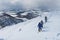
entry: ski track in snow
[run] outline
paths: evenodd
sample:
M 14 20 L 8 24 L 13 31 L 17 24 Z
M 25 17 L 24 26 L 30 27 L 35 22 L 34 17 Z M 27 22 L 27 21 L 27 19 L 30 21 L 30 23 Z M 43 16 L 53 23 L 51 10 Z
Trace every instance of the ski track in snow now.
M 9 40 L 60 40 L 60 23 L 59 25 L 60 21 L 60 18 L 59 20 L 60 15 L 56 14 L 57 15 L 53 14 L 52 15 L 49 19 L 47 23 L 44 23 L 44 27 L 43 30 L 45 31 L 39 32 L 38 31 L 37 26 L 41 19 L 44 19 L 40 17 L 39 17 L 29 20 L 25 22 L 14 25 L 10 27 L 9 26 L 0 30 L 0 39 Z

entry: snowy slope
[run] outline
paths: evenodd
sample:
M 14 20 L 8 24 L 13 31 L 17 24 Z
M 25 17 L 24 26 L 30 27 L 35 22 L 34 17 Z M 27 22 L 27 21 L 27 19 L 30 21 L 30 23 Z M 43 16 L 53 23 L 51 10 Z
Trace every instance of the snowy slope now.
M 40 20 L 37 20 L 37 19 L 40 19 L 40 17 L 37 17 L 37 19 L 36 18 L 35 19 L 29 20 L 30 21 L 24 22 L 24 23 L 20 23 L 21 24 L 15 25 L 9 28 L 6 27 L 6 28 L 4 28 L 4 29 L 0 30 L 0 37 L 3 37 L 8 39 L 10 36 L 13 35 L 14 33 L 18 33 L 20 28 L 22 28 L 22 31 L 25 31 L 24 34 L 29 31 L 31 32 L 30 30 L 33 29 L 31 27 L 36 26 Z M 31 25 L 31 27 L 29 25 Z M 25 27 L 24 27 L 25 24 Z M 29 27 L 30 27 L 30 28 Z M 32 30 L 33 31 L 33 30 Z M 22 32 L 23 33 L 23 32 Z M 21 34 L 20 34 L 21 35 Z
M 60 18 L 60 15 L 56 14 L 52 14 L 51 12 L 52 16 L 51 15 L 48 17 L 51 17 L 47 19 L 49 19 L 47 23 L 44 23 L 44 27 L 42 32 L 39 33 L 37 27 L 37 26 L 41 19 L 45 20 L 44 19 L 44 15 L 43 17 L 40 17 L 40 16 L 25 22 L 17 24 L 18 25 L 12 25 L 14 26 L 4 28 L 0 30 L 0 39 L 9 40 L 60 40 L 60 30 L 59 32 L 60 28 L 59 26 L 60 26 L 59 24 L 60 22 L 59 16 Z

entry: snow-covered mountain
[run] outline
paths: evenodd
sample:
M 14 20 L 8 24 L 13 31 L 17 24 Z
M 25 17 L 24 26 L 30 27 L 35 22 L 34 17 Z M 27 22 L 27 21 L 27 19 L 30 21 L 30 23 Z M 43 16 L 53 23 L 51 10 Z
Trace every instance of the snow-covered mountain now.
M 22 22 L 29 20 L 38 16 L 40 16 L 38 15 L 41 14 L 36 11 L 30 10 L 28 11 L 22 11 L 16 12 L 12 11 L 4 12 L 0 12 L 0 25 L 3 29 L 3 27 L 12 25 Z
M 0 40 L 60 40 L 60 0 L 0 0 Z M 38 24 L 42 21 L 43 21 L 43 27 L 41 31 L 39 32 L 38 28 Z M 45 19 L 46 16 L 46 20 Z M 47 22 L 45 21 L 47 20 Z
M 0 13 L 1 14 L 0 17 L 0 26 L 2 26 L 2 28 L 6 26 L 7 26 L 15 24 L 22 22 L 24 21 L 21 19 L 16 19 L 16 18 L 11 16 L 11 15 L 4 13 Z
M 51 12 L 49 13 L 48 11 L 49 14 L 46 13 L 48 12 L 44 12 L 44 15 L 40 16 L 37 17 L 22 23 L 17 24 L 9 27 L 6 27 L 0 30 L 0 39 L 5 40 L 60 40 L 60 23 L 59 25 L 60 22 L 60 18 L 59 20 L 60 14 L 59 12 Z M 38 26 L 37 28 L 38 23 L 42 20 L 44 21 L 44 20 L 45 13 L 48 17 L 48 22 L 46 23 L 44 22 L 44 26 L 42 32 L 38 32 Z M 53 14 L 54 13 L 56 14 Z M 51 14 L 52 14 L 52 15 L 51 16 Z

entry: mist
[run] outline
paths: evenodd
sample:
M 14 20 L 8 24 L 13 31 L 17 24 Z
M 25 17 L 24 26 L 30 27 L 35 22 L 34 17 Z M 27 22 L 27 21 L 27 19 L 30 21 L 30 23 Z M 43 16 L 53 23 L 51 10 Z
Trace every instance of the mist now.
M 58 0 L 0 0 L 0 10 L 5 10 L 16 9 L 16 10 L 21 9 L 36 9 L 34 8 L 42 9 L 43 7 L 43 9 L 56 10 L 60 10 L 60 1 Z

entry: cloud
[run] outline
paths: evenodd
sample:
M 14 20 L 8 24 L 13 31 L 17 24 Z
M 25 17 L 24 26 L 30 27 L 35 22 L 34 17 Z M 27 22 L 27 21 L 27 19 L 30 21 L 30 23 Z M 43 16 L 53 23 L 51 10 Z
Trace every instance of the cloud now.
M 16 8 L 14 9 L 19 8 L 17 9 L 22 8 L 28 9 L 35 8 L 43 7 L 48 8 L 53 10 L 58 9 L 60 8 L 60 1 L 58 0 L 0 0 L 0 9 L 11 9 L 12 7 L 12 9 Z
M 21 1 L 17 0 L 0 0 L 0 10 L 4 10 L 4 9 L 8 10 L 13 9 L 17 9 L 22 8 L 22 5 Z

